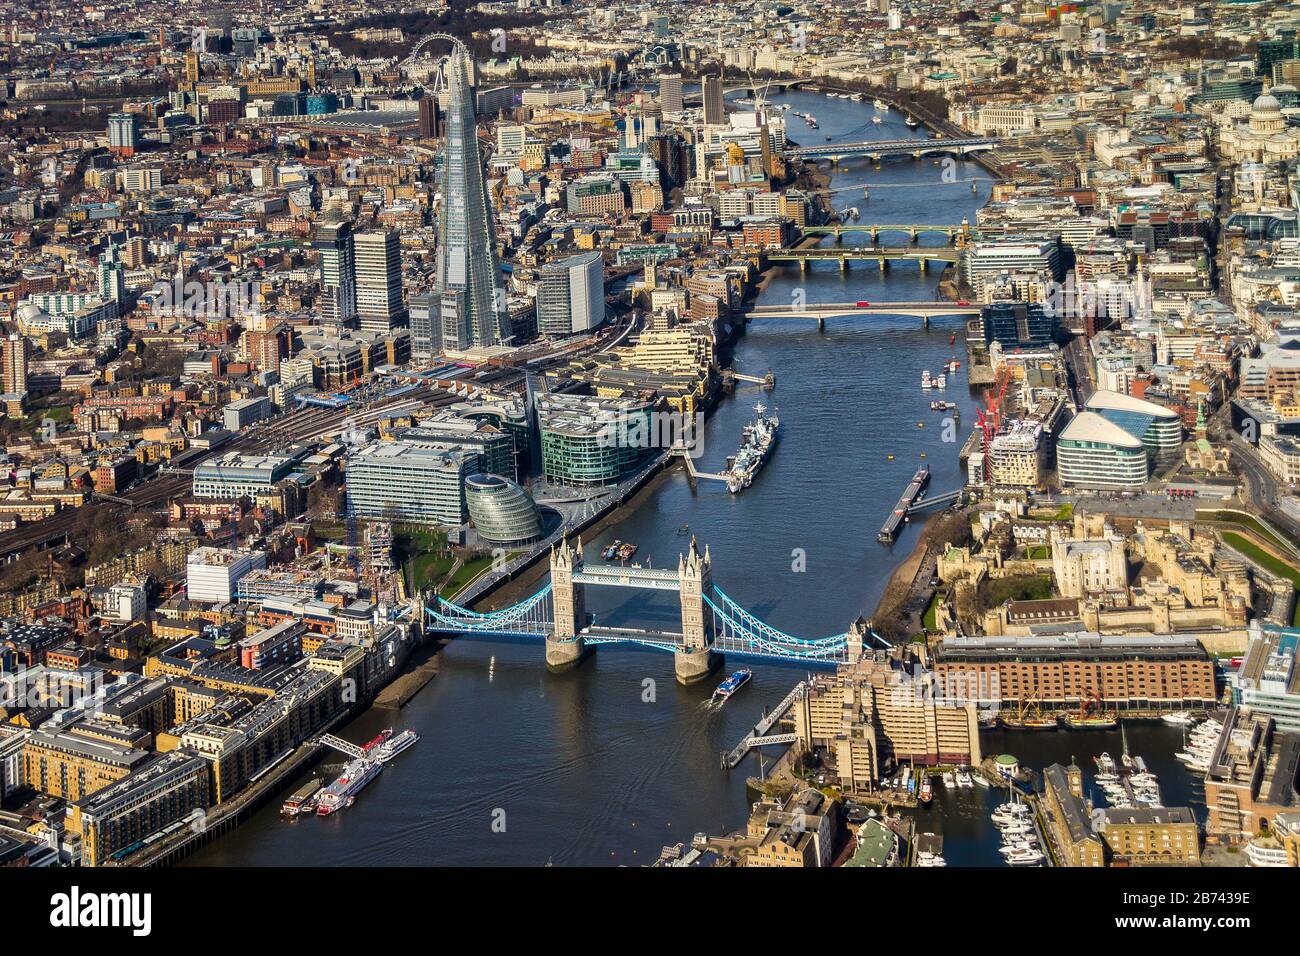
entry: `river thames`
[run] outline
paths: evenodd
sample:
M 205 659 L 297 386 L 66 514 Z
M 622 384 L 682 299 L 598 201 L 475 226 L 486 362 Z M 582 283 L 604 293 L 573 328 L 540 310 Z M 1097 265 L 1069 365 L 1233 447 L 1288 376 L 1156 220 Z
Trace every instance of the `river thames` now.
M 716 680 L 686 689 L 674 683 L 672 657 L 655 651 L 601 648 L 576 670 L 549 675 L 538 643 L 453 639 L 441 653 L 438 676 L 400 712 L 369 712 L 345 729 L 344 737 L 364 741 L 388 723 L 417 729 L 422 741 L 395 759 L 349 810 L 326 819 L 281 820 L 277 802 L 188 860 L 203 865 L 445 864 L 449 865 L 637 865 L 652 862 L 663 845 L 743 827 L 748 814 L 744 779 L 758 770 L 754 755 L 728 774 L 718 760 L 803 674 L 796 666 L 747 662 L 756 675 L 720 712 L 704 709 Z M 877 543 L 875 534 L 922 457 L 933 469 L 932 495 L 961 486 L 957 450 L 974 422 L 974 402 L 965 385 L 962 320 L 938 319 L 927 329 L 914 317 L 849 317 L 828 320 L 824 332 L 808 319 L 757 319 L 733 349 L 736 368 L 750 374 L 776 373 L 774 392 L 744 384 L 715 411 L 707 426 L 700 470 L 719 471 L 759 401 L 775 406 L 782 420 L 780 443 L 751 488 L 733 497 L 721 483 L 704 481 L 693 491 L 680 468 L 654 484 L 631 516 L 585 543 L 636 542 L 641 563 L 673 565 L 688 541 L 683 526 L 711 549 L 715 582 L 756 616 L 797 637 L 840 634 L 857 615 L 871 613 L 893 569 L 914 548 L 917 530 L 907 527 L 892 548 Z M 846 162 L 835 171 L 836 207 L 858 206 L 862 222 L 957 224 L 989 198 L 989 177 L 972 162 L 949 167 L 928 160 L 889 159 L 876 169 L 866 159 Z M 882 273 L 874 264 L 856 263 L 846 274 L 827 262 L 802 275 L 795 265 L 774 276 L 758 303 L 933 299 L 939 275 L 903 262 Z M 877 125 L 871 104 L 795 91 L 772 100 L 788 104 L 788 135 L 794 140 L 925 138 L 893 110 Z M 921 828 L 944 832 L 952 865 L 999 863 L 985 805 L 998 795 L 982 790 L 939 796 Z M 985 752 L 1011 751 L 1033 766 L 1119 751 L 1118 734 L 987 735 Z M 676 596 L 620 589 L 588 589 L 588 604 L 601 624 L 679 629 Z M 964 366 L 942 397 L 961 405 L 962 425 L 955 442 L 943 442 L 943 416 L 928 407 L 938 393 L 921 391 L 920 376 L 956 356 Z M 1130 743 L 1156 770 L 1164 787 L 1182 770 L 1168 760 L 1178 733 L 1150 725 L 1130 731 Z M 810 131 L 793 112 L 815 113 L 821 129 Z M 316 774 L 338 765 L 329 757 Z

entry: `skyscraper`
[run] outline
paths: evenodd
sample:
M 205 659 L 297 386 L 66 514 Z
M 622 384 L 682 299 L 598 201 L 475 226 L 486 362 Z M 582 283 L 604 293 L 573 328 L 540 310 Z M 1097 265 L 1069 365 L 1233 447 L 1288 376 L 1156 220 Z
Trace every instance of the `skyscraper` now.
M 704 76 L 702 88 L 704 112 L 704 121 L 706 125 L 725 125 L 727 121 L 727 116 L 723 92 L 722 76 Z
M 449 350 L 509 343 L 511 336 L 506 300 L 495 243 L 495 233 L 475 128 L 475 97 L 468 73 L 468 51 L 458 43 L 447 60 L 446 70 L 449 98 L 445 126 L 444 159 L 440 175 L 441 208 L 439 219 L 437 286 L 443 346 Z
M 378 229 L 356 234 L 354 238 L 357 312 L 362 330 L 386 333 L 399 326 L 407 326 L 408 316 L 403 297 L 401 265 L 400 238 L 396 230 Z
M 680 113 L 683 109 L 682 75 L 678 73 L 660 75 L 659 81 L 659 89 L 661 108 L 664 113 Z
M 321 282 L 325 300 L 322 312 L 326 318 L 343 325 L 350 324 L 357 316 L 356 278 L 353 237 L 350 224 L 342 222 L 321 224 L 313 244 L 320 254 Z
M 0 386 L 5 394 L 20 394 L 28 391 L 28 362 L 30 351 L 30 344 L 27 339 L 17 333 L 12 333 L 3 341 L 2 370 L 0 377 Z
M 98 288 L 101 298 L 121 303 L 125 298 L 124 270 L 118 248 L 110 239 L 104 253 L 98 257 Z
M 439 106 L 436 97 L 429 95 L 424 95 L 419 101 L 419 134 L 421 138 L 429 139 L 437 137 L 440 125 Z

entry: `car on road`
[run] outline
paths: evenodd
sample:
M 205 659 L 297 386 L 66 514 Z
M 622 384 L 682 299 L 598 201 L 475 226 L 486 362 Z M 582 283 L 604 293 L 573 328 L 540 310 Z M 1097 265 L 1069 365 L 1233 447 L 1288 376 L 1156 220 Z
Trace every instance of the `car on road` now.
M 865 300 L 861 300 L 856 302 L 856 307 L 863 308 L 870 307 L 871 303 Z

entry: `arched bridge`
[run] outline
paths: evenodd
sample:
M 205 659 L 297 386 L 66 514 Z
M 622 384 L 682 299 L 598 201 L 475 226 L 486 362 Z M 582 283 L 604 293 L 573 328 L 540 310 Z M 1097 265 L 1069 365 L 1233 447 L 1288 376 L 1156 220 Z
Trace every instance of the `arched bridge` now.
M 685 685 L 708 677 L 722 654 L 831 666 L 860 657 L 866 640 L 875 637 L 861 618 L 843 633 L 815 639 L 797 638 L 769 625 L 738 604 L 712 581 L 712 563 L 707 547 L 702 554 L 693 539 L 676 570 L 585 563 L 580 540 L 574 547 L 565 539 L 550 555 L 550 580 L 526 600 L 492 612 L 476 612 L 439 598 L 426 607 L 426 630 L 452 634 L 536 638 L 545 642 L 547 665 L 556 670 L 577 664 L 597 645 L 637 645 L 674 653 L 676 678 Z M 585 609 L 584 590 L 588 585 L 676 591 L 680 595 L 682 624 L 679 632 L 595 626 Z
M 830 159 L 834 161 L 853 156 L 864 156 L 873 159 L 894 155 L 908 155 L 918 158 L 925 155 L 944 154 L 963 156 L 973 153 L 991 150 L 996 147 L 999 139 L 992 137 L 953 137 L 926 140 L 916 139 L 883 140 L 840 143 L 829 143 L 790 149 L 785 152 L 789 158 L 800 160 Z

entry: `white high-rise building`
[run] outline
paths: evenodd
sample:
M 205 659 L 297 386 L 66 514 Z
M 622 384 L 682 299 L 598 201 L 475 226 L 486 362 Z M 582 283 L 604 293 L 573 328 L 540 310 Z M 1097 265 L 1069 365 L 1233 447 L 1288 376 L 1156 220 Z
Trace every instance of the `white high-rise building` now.
M 536 310 L 539 336 L 561 336 L 589 330 L 599 325 L 605 318 L 604 268 L 602 253 L 594 251 L 580 254 L 543 266 L 539 281 Z

